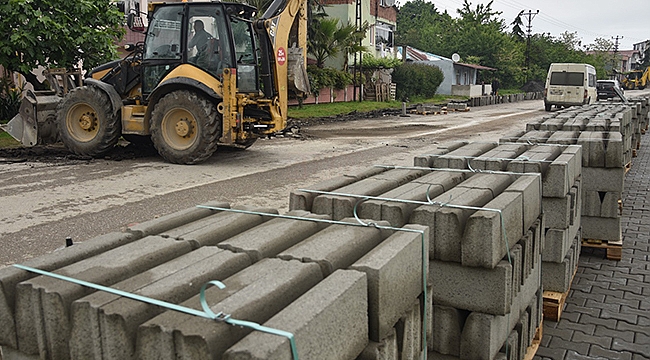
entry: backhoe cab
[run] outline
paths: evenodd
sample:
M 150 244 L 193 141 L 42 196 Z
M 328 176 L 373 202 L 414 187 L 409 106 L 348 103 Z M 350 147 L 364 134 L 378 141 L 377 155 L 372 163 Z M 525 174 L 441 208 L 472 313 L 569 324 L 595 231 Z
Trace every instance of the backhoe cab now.
M 148 26 L 144 43 L 132 46 L 132 52 L 123 59 L 107 63 L 90 71 L 84 80 L 84 85 L 73 89 L 62 98 L 56 108 L 56 124 L 59 131 L 39 132 L 37 128 L 45 124 L 46 116 L 52 123 L 52 114 L 22 111 L 8 124 L 17 140 L 23 140 L 26 123 L 34 124 L 35 134 L 24 144 L 28 146 L 53 142 L 59 139 L 74 153 L 96 157 L 106 154 L 123 135 L 130 142 L 152 143 L 163 158 L 172 163 L 191 164 L 202 162 L 214 153 L 218 144 L 247 148 L 258 138 L 278 132 L 286 126 L 288 94 L 292 92 L 298 95 L 309 91 L 306 70 L 306 0 L 276 0 L 260 20 L 255 20 L 255 8 L 243 4 L 215 2 L 150 4 Z M 134 29 L 142 25 L 137 16 L 129 15 L 128 22 Z

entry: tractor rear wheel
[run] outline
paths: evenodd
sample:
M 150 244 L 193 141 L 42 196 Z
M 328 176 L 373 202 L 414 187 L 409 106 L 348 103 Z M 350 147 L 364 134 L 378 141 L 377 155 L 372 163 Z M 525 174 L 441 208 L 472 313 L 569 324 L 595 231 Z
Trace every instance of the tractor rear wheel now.
M 170 162 L 180 164 L 194 164 L 202 162 L 211 156 L 217 150 L 217 143 L 221 133 L 221 117 L 218 113 L 214 103 L 192 91 L 178 90 L 165 95 L 154 107 L 151 118 L 151 138 L 156 149 L 163 158 Z
M 121 122 L 119 116 L 113 112 L 109 97 L 101 90 L 93 86 L 84 86 L 71 90 L 63 99 L 57 108 L 57 119 L 60 136 L 62 141 L 67 148 L 75 154 L 96 157 L 104 155 L 114 147 L 121 135 Z

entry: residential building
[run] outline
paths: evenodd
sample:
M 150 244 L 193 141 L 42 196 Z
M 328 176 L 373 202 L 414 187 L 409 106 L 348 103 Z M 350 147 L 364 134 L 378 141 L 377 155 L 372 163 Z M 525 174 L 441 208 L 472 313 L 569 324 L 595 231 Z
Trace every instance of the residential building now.
M 641 63 L 645 60 L 646 51 L 650 48 L 650 40 L 645 40 L 645 41 L 633 44 L 633 50 L 636 51 L 636 56 L 631 59 L 632 66 L 631 69 L 637 69 L 639 68 Z
M 396 57 L 396 49 L 394 43 L 394 33 L 396 29 L 397 13 L 397 8 L 395 5 L 395 0 L 358 0 L 360 3 L 360 13 L 357 12 L 357 0 L 323 0 L 322 3 L 326 12 L 329 17 L 336 18 L 343 24 L 356 24 L 357 16 L 360 16 L 361 23 L 367 22 L 370 26 L 362 43 L 374 57 Z M 335 59 L 331 59 L 325 64 L 328 66 L 341 69 L 344 59 L 340 56 Z M 353 64 L 353 56 L 349 60 L 349 64 Z
M 494 71 L 497 69 L 474 64 L 468 64 L 457 61 L 441 56 L 422 51 L 408 46 L 403 47 L 398 47 L 398 56 L 405 60 L 435 66 L 443 72 L 444 78 L 437 91 L 438 94 L 451 95 L 475 96 L 488 95 L 491 93 L 491 84 L 477 84 L 479 70 Z M 404 49 L 406 49 L 406 53 L 404 56 Z
M 146 14 L 148 6 L 148 0 L 121 0 L 116 2 L 120 10 L 127 14 L 131 11 L 142 12 L 140 17 L 146 26 L 147 17 Z M 144 41 L 145 34 L 139 32 L 135 32 L 126 27 L 125 28 L 126 33 L 124 37 L 121 41 L 117 43 L 118 47 L 118 53 L 120 57 L 124 57 L 127 54 L 122 47 L 127 44 L 135 44 Z M 167 1 L 171 3 L 175 1 Z
M 624 73 L 634 69 L 635 63 L 635 59 L 638 59 L 639 52 L 636 50 L 621 50 L 616 53 L 617 57 L 617 61 L 618 63 L 616 67 L 617 71 Z

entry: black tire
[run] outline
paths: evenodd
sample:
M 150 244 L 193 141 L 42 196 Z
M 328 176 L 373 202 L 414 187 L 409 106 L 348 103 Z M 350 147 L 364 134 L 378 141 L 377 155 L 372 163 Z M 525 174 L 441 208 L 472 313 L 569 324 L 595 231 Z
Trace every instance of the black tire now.
M 180 164 L 197 164 L 209 158 L 217 149 L 217 142 L 221 132 L 221 117 L 217 112 L 215 104 L 207 99 L 191 91 L 179 90 L 165 95 L 154 107 L 151 118 L 151 138 L 155 147 L 160 155 L 169 162 Z
M 548 104 L 545 104 L 545 111 L 547 111 L 547 112 L 551 111 L 551 109 L 552 105 Z
M 95 86 L 83 86 L 72 90 L 63 98 L 57 109 L 57 121 L 61 140 L 67 148 L 75 154 L 94 157 L 103 156 L 113 148 L 119 139 L 121 132 L 121 122 L 118 114 L 113 113 L 110 100 L 107 94 Z

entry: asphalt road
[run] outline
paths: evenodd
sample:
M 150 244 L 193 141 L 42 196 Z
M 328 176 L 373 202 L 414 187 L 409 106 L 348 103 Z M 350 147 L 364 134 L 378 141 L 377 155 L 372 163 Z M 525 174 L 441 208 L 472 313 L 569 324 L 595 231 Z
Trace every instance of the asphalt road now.
M 330 123 L 301 129 L 303 138 L 288 137 L 261 140 L 246 151 L 219 151 L 204 164 L 188 166 L 170 164 L 155 156 L 118 161 L 107 159 L 82 160 L 50 159 L 0 159 L 0 266 L 14 263 L 52 251 L 64 245 L 66 236 L 80 242 L 105 233 L 123 230 L 126 226 L 214 200 L 226 201 L 234 205 L 250 205 L 287 211 L 290 191 L 336 176 L 376 165 L 412 165 L 413 157 L 434 149 L 437 143 L 449 141 L 495 141 L 505 134 L 524 130 L 526 122 L 544 114 L 542 100 L 472 108 L 469 112 L 450 113 L 445 115 L 414 115 Z

